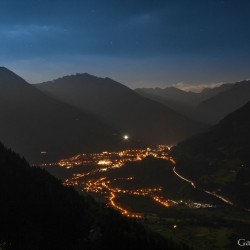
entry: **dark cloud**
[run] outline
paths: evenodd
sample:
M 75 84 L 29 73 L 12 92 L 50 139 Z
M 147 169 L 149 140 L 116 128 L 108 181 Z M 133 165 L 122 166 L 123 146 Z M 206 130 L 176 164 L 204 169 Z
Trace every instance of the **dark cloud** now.
M 16 70 L 22 71 L 21 61 L 37 63 L 37 68 L 47 68 L 41 63 L 50 61 L 63 67 L 62 71 L 68 72 L 67 67 L 79 69 L 79 64 L 82 65 L 82 71 L 88 70 L 100 72 L 100 66 L 94 66 L 103 62 L 103 57 L 107 60 L 105 64 L 106 75 L 112 73 L 112 68 L 116 70 L 115 77 L 119 71 L 118 79 L 125 80 L 131 84 L 145 78 L 149 79 L 156 78 L 151 84 L 160 84 L 164 82 L 185 82 L 196 81 L 198 74 L 206 82 L 223 81 L 228 78 L 233 80 L 231 70 L 235 69 L 235 76 L 244 77 L 247 73 L 250 51 L 250 34 L 249 30 L 250 16 L 248 12 L 250 6 L 250 2 L 246 0 L 229 0 L 225 1 L 215 0 L 206 1 L 202 0 L 180 0 L 174 1 L 160 0 L 156 1 L 150 0 L 130 0 L 126 1 L 110 0 L 103 1 L 99 0 L 52 0 L 35 0 L 1 0 L 0 5 L 0 64 L 14 65 Z M 91 63 L 92 68 L 86 67 L 86 58 L 97 63 Z M 139 69 L 137 72 L 128 67 L 129 63 Z M 147 70 L 140 69 L 143 61 Z M 215 68 L 220 65 L 220 72 Z M 48 70 L 47 72 L 48 77 L 52 75 Z M 65 60 L 68 62 L 64 64 L 60 61 Z M 239 60 L 242 67 L 238 68 Z M 38 70 L 35 75 L 40 75 Z M 44 70 L 43 75 L 47 76 Z M 178 76 L 175 72 L 179 72 Z

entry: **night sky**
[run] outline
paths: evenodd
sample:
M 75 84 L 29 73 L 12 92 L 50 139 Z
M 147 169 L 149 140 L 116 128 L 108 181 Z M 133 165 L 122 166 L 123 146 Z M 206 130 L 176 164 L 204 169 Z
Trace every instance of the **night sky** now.
M 16 72 L 30 82 L 34 83 L 52 79 L 63 75 L 88 72 L 95 75 L 104 77 L 108 76 L 133 88 L 143 86 L 166 86 L 170 84 L 182 83 L 203 84 L 223 82 L 230 82 L 250 78 L 250 0 L 244 0 L 150 0 L 88 0 L 0 0 L 0 65 L 5 66 Z

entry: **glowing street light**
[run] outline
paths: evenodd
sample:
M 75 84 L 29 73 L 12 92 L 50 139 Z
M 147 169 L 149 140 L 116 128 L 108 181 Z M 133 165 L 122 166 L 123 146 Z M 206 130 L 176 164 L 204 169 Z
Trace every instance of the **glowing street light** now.
M 128 140 L 129 138 L 129 136 L 128 135 L 124 135 L 123 138 L 124 140 Z

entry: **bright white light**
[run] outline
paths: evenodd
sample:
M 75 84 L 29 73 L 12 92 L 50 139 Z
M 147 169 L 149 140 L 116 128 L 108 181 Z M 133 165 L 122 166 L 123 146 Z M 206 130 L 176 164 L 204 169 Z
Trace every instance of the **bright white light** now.
M 100 162 L 99 160 L 97 164 L 100 165 L 110 165 L 112 162 L 109 160 L 100 160 Z
M 123 138 L 124 140 L 128 140 L 129 138 L 129 136 L 128 135 L 124 135 Z

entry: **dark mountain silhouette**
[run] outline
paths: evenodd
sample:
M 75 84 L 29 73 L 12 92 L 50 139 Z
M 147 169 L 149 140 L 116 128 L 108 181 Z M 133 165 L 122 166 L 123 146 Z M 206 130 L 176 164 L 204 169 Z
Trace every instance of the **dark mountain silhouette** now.
M 148 144 L 153 143 L 167 143 L 172 144 L 200 130 L 200 125 L 194 122 L 170 109 L 156 102 L 143 97 L 125 86 L 109 78 L 100 78 L 87 74 L 75 74 L 77 75 L 68 76 L 49 82 L 33 85 L 38 89 L 51 96 L 75 106 L 98 117 L 118 129 L 130 135 L 132 139 L 140 141 Z
M 84 249 L 88 250 L 107 249 L 144 249 L 148 250 L 173 249 L 184 249 L 183 245 L 175 245 L 159 236 L 148 231 L 141 225 L 134 221 L 129 220 L 123 217 L 113 210 L 96 203 L 89 197 L 80 196 L 74 189 L 62 186 L 58 180 L 40 168 L 31 168 L 26 161 L 0 144 L 0 199 L 1 203 L 0 210 L 0 248 L 8 250 L 39 250 L 50 249 L 73 250 Z
M 187 176 L 198 181 L 202 186 L 210 189 L 211 190 L 218 190 L 229 197 L 230 197 L 237 203 L 244 206 L 250 207 L 250 201 L 245 197 L 249 197 L 250 185 L 250 114 L 250 101 L 245 106 L 228 115 L 215 126 L 209 132 L 197 135 L 179 144 L 172 152 L 177 160 L 177 169 L 178 169 Z
M 219 93 L 231 88 L 234 84 L 224 84 L 220 86 L 213 88 L 205 88 L 199 93 L 190 92 L 184 91 L 174 87 L 168 87 L 163 89 L 161 88 L 139 88 L 135 89 L 136 92 L 145 97 L 150 99 L 161 103 L 166 106 L 171 108 L 176 111 L 180 113 L 188 116 L 192 118 L 199 119 L 195 114 L 195 108 L 203 101 L 217 95 Z
M 157 88 L 141 88 L 135 89 L 136 92 L 141 95 L 147 98 L 158 102 L 182 114 L 192 118 L 193 109 L 194 105 L 198 102 L 197 97 L 198 97 L 196 93 L 190 92 L 186 92 L 174 87 L 170 87 L 165 89 Z
M 250 99 L 250 81 L 243 81 L 237 83 L 233 85 L 233 87 L 227 90 L 220 93 L 215 96 L 200 103 L 197 109 L 197 114 L 200 118 L 203 121 L 215 124 L 217 122 L 228 114 L 234 111 L 242 106 L 247 103 Z
M 168 87 L 168 88 L 161 89 L 163 88 L 139 88 L 135 89 L 136 92 L 147 97 L 151 97 L 153 99 L 159 100 L 156 98 L 161 98 L 161 100 L 165 100 L 167 104 L 167 102 L 169 102 L 187 104 L 191 106 L 196 104 L 197 101 L 198 103 L 198 94 L 196 93 L 183 91 L 183 90 L 173 87 Z
M 25 156 L 32 163 L 37 163 L 44 160 L 48 161 L 53 160 L 85 151 L 95 151 L 102 150 L 116 146 L 122 140 L 114 135 L 115 131 L 92 116 L 85 113 L 81 110 L 47 96 L 43 93 L 6 68 L 0 67 L 0 138 L 7 146 L 17 150 L 20 154 Z M 42 151 L 46 151 L 48 154 L 41 154 Z

